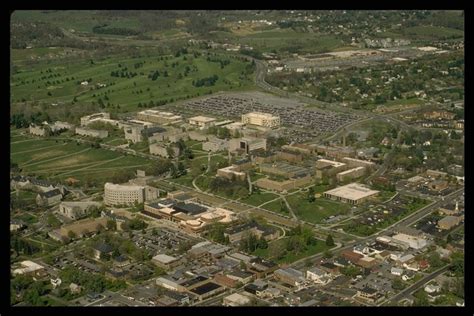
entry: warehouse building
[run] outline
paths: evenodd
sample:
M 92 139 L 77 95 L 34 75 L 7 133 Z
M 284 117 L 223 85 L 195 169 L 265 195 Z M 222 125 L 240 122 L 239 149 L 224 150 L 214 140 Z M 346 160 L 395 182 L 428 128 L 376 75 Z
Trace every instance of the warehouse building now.
M 280 125 L 280 118 L 281 117 L 272 115 L 272 114 L 260 112 L 252 112 L 242 115 L 242 123 L 245 124 L 249 124 L 254 125 L 271 128 L 278 128 Z
M 347 185 L 338 187 L 334 189 L 327 191 L 323 193 L 324 197 L 355 205 L 359 204 L 376 195 L 380 192 L 376 190 L 372 190 L 361 185 L 356 183 L 352 183 Z

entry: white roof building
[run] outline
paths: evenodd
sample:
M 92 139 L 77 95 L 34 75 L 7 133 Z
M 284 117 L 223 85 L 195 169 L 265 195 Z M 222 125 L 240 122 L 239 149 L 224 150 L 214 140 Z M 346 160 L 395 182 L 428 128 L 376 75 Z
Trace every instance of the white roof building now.
M 370 197 L 375 195 L 379 193 L 379 191 L 370 189 L 357 183 L 352 183 L 347 185 L 338 187 L 334 189 L 324 192 L 324 196 L 329 198 L 334 199 L 352 204 L 358 204 Z

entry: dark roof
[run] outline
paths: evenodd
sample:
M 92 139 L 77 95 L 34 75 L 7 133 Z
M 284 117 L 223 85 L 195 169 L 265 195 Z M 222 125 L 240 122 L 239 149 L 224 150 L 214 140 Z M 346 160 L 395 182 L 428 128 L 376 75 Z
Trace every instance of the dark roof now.
M 155 133 L 162 133 L 166 131 L 167 130 L 161 127 L 150 127 L 146 128 L 141 131 L 141 134 L 147 137 L 149 137 L 153 135 Z
M 246 278 L 252 276 L 253 274 L 249 272 L 242 270 L 233 270 L 226 274 L 229 275 L 235 276 L 241 278 Z
M 183 194 L 178 194 L 180 195 L 175 196 L 175 200 L 180 201 L 185 201 L 190 199 L 194 197 L 186 193 L 181 193 Z
M 196 289 L 191 290 L 191 292 L 201 295 L 212 291 L 221 287 L 221 286 L 215 283 L 211 282 L 207 283 L 195 288 Z
M 36 178 L 31 178 L 30 181 L 32 184 L 42 186 L 47 187 L 53 184 L 51 184 L 51 183 L 45 180 L 35 179 Z
M 328 262 L 321 264 L 321 267 L 324 267 L 328 269 L 334 269 L 338 267 L 332 263 Z
M 97 245 L 93 248 L 103 253 L 109 253 L 113 251 L 113 247 L 111 245 L 103 243 L 101 243 Z
M 250 159 L 246 158 L 245 158 L 243 159 L 242 159 L 235 161 L 236 162 L 233 164 L 238 165 L 244 164 L 250 162 Z
M 61 193 L 59 189 L 55 189 L 45 192 L 40 192 L 39 195 L 43 198 L 49 198 L 54 196 L 61 195 Z
M 176 292 L 170 291 L 166 291 L 164 294 L 164 296 L 166 296 L 170 298 L 174 299 L 178 301 L 181 301 L 188 297 L 187 295 Z
M 121 254 L 113 259 L 118 262 L 126 262 L 124 261 L 128 260 L 128 258 L 122 254 Z
M 172 206 L 172 208 L 176 210 L 187 214 L 196 215 L 204 212 L 208 209 L 204 207 L 193 203 L 186 203 L 180 202 L 175 205 Z
M 207 280 L 208 278 L 201 275 L 200 275 L 196 277 L 186 281 L 181 284 L 182 286 L 187 287 L 191 286 L 197 283 Z
M 257 227 L 257 224 L 255 223 L 245 223 L 240 225 L 228 228 L 226 231 L 227 234 L 232 234 L 239 233 L 246 230 L 256 227 Z
M 362 287 L 364 288 L 360 289 L 360 291 L 368 294 L 373 294 L 377 293 L 377 290 L 369 287 Z

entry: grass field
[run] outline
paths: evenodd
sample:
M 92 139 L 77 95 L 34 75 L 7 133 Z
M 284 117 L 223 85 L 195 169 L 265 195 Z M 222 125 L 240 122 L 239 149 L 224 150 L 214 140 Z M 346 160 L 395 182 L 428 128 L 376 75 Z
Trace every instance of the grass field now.
M 307 200 L 306 194 L 302 193 L 298 193 L 287 197 L 288 202 L 292 208 L 296 216 L 297 216 L 303 220 L 314 223 L 321 223 L 324 218 L 334 215 L 342 214 L 350 210 L 350 205 L 337 202 L 333 201 L 323 198 L 317 198 L 315 202 L 311 203 Z
M 261 207 L 264 209 L 285 215 L 287 216 L 290 215 L 288 211 L 283 211 L 281 207 L 282 200 L 281 199 L 269 203 Z
M 289 252 L 282 258 L 276 261 L 278 263 L 291 263 L 300 259 L 319 253 L 323 252 L 330 248 L 330 247 L 326 245 L 324 241 L 318 240 L 318 242 L 314 245 L 309 246 L 304 252 L 297 254 L 293 252 Z M 265 258 L 269 258 L 270 256 L 269 252 L 267 247 L 267 249 L 258 249 L 252 254 Z M 274 243 L 285 243 L 285 238 L 271 242 Z
M 33 138 L 25 140 L 15 141 L 16 137 L 13 137 L 11 145 L 11 161 L 18 164 L 24 173 L 30 173 L 47 178 L 63 180 L 69 177 L 73 177 L 79 180 L 91 179 L 95 180 L 99 185 L 105 182 L 118 170 L 126 169 L 131 170 L 143 168 L 149 165 L 151 161 L 144 158 L 121 154 L 103 149 L 92 148 L 89 146 L 72 142 L 66 142 L 37 138 Z
M 464 36 L 464 32 L 461 30 L 450 28 L 435 26 L 415 26 L 404 29 L 404 33 L 409 35 L 414 36 L 421 39 L 438 39 L 455 38 L 459 38 Z
M 246 198 L 241 200 L 241 202 L 255 206 L 258 206 L 264 203 L 274 199 L 278 197 L 277 195 L 269 193 L 262 193 L 258 194 L 253 194 Z
M 212 57 L 227 60 L 231 62 L 222 68 L 219 62 L 208 61 L 206 56 L 195 57 L 190 54 L 178 57 L 167 56 L 168 60 L 161 60 L 163 56 L 141 57 L 132 58 L 125 56 L 115 56 L 93 61 L 89 59 L 79 58 L 68 63 L 67 68 L 62 61 L 41 61 L 33 65 L 18 67 L 22 70 L 14 74 L 11 79 L 11 97 L 12 103 L 27 101 L 42 101 L 48 104 L 58 102 L 72 102 L 74 98 L 79 103 L 99 104 L 102 102 L 108 111 L 125 111 L 138 110 L 138 103 L 149 105 L 164 101 L 172 102 L 180 98 L 192 97 L 218 91 L 246 89 L 253 87 L 253 76 L 241 73 L 249 63 L 241 61 L 226 56 Z M 207 86 L 195 87 L 191 82 L 217 74 L 218 78 L 214 86 Z M 160 74 L 155 81 L 147 77 L 158 70 Z M 121 77 L 122 73 L 134 73 L 134 77 Z M 119 77 L 111 76 L 111 72 L 119 72 Z M 81 85 L 83 81 L 90 81 L 87 86 Z M 99 87 L 98 84 L 105 84 L 105 87 Z M 187 68 L 189 72 L 185 75 Z

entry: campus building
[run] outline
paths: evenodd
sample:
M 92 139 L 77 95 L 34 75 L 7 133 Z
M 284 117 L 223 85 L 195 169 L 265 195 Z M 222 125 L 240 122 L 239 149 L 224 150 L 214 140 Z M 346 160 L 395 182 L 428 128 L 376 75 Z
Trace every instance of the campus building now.
M 137 114 L 137 119 L 145 121 L 160 124 L 174 124 L 178 123 L 182 121 L 182 117 L 173 113 L 169 112 L 165 112 L 154 110 L 146 110 L 142 111 Z
M 243 114 L 242 117 L 242 123 L 245 124 L 257 125 L 259 126 L 271 128 L 278 128 L 280 125 L 280 118 L 281 117 L 272 115 L 273 114 L 258 112 L 249 112 L 251 113 Z
M 189 124 L 192 125 L 199 127 L 202 129 L 210 127 L 215 125 L 216 119 L 211 117 L 201 116 L 194 116 L 196 117 L 189 118 Z
M 107 205 L 119 205 L 126 204 L 143 203 L 145 199 L 145 189 L 143 186 L 129 185 L 122 185 L 110 183 L 106 182 L 104 186 L 104 203 Z
M 108 131 L 104 130 L 96 130 L 87 128 L 83 128 L 77 127 L 75 131 L 75 133 L 82 136 L 86 136 L 98 138 L 104 138 L 108 137 Z
M 323 193 L 324 197 L 355 205 L 359 204 L 376 195 L 380 192 L 376 190 L 372 190 L 361 185 L 356 183 L 352 183 L 347 185 L 338 187 L 334 189 L 327 191 Z

